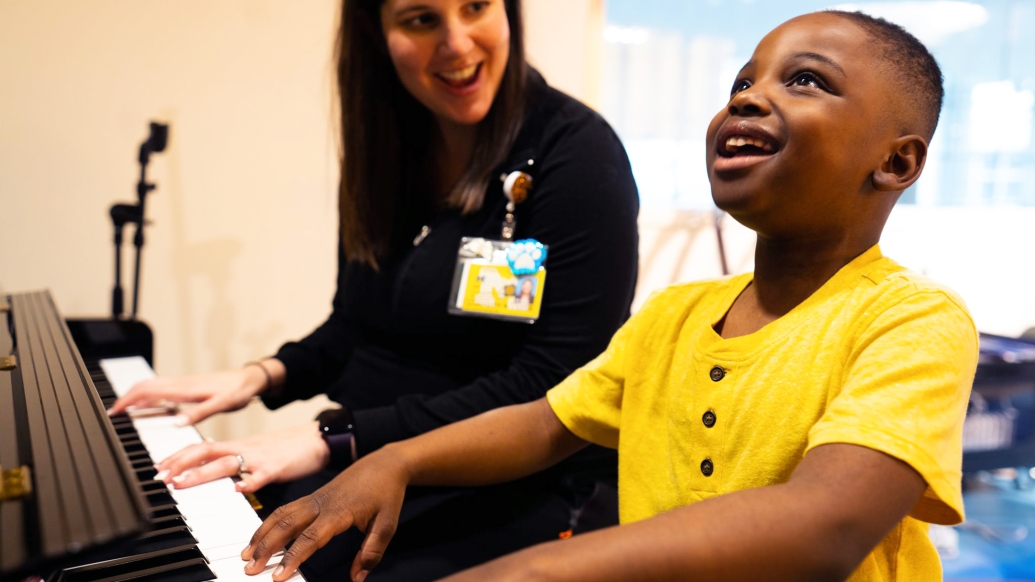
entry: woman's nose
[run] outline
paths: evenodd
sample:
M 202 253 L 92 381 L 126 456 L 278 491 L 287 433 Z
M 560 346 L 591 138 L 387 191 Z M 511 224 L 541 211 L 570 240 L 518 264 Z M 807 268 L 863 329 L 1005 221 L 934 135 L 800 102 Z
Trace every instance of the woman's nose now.
M 469 53 L 475 44 L 471 36 L 469 27 L 461 23 L 450 23 L 444 28 L 445 36 L 440 47 L 450 56 L 461 56 Z

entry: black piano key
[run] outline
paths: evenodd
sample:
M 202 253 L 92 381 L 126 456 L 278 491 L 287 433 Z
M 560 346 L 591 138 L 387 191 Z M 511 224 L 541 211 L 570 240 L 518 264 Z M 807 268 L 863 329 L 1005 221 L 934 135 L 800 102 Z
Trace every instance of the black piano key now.
M 139 459 L 134 459 L 130 461 L 132 469 L 137 470 L 147 468 L 153 468 L 154 464 L 150 458 L 141 458 Z
M 152 531 L 142 535 L 134 544 L 134 551 L 139 554 L 143 554 L 158 551 L 190 544 L 198 544 L 191 531 L 185 524 L 178 526 L 172 526 Z
M 189 531 L 193 531 L 187 523 L 182 515 L 169 515 L 164 517 L 152 518 L 150 522 L 152 529 L 162 529 L 170 527 L 186 527 Z
M 153 514 L 160 511 L 168 509 L 173 509 L 175 510 L 177 506 L 175 502 L 174 503 L 170 503 L 159 505 L 150 506 L 149 511 Z
M 139 439 L 134 439 L 126 441 L 122 443 L 124 450 L 128 453 L 139 451 L 147 452 L 146 448 L 143 444 Z
M 152 507 L 156 507 L 170 504 L 175 505 L 175 501 L 167 489 L 159 491 L 152 491 L 144 492 L 145 499 L 148 505 Z
M 176 506 L 170 506 L 172 507 L 156 508 L 152 508 L 150 515 L 152 519 L 158 519 L 171 516 L 181 516 L 180 512 Z
M 201 582 L 215 578 L 200 550 L 190 544 L 149 553 L 110 560 L 66 570 L 53 582 L 112 582 L 126 580 L 153 582 Z

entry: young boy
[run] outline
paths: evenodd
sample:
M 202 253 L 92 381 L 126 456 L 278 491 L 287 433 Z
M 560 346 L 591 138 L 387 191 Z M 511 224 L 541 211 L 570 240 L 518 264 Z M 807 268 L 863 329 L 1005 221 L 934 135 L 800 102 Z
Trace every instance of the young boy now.
M 318 547 L 354 524 L 368 535 L 352 569 L 353 580 L 363 580 L 380 559 L 394 531 L 406 485 L 476 485 L 506 481 L 543 469 L 591 442 L 619 449 L 620 526 L 537 546 L 460 574 L 450 580 L 940 580 L 939 558 L 926 535 L 927 523 L 956 524 L 964 518 L 961 496 L 961 430 L 977 356 L 977 333 L 958 296 L 882 257 L 876 242 L 899 194 L 919 178 L 942 100 L 941 72 L 920 42 L 895 25 L 856 13 L 824 12 L 795 18 L 766 35 L 737 79 L 728 106 L 715 117 L 707 133 L 707 161 L 715 203 L 758 234 L 755 273 L 724 280 L 674 286 L 655 295 L 617 334 L 606 352 L 553 389 L 544 400 L 491 412 L 385 448 L 362 459 L 314 495 L 281 508 L 261 526 L 244 552 L 247 573 L 257 573 L 274 553 L 296 536 L 273 579 L 283 580 Z

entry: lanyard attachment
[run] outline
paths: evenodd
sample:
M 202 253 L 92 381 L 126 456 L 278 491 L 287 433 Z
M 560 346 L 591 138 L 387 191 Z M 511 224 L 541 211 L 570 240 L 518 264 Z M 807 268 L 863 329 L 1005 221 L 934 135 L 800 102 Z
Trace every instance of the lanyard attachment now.
M 501 231 L 501 240 L 512 242 L 516 227 L 516 219 L 514 213 L 517 205 L 525 201 L 532 186 L 533 180 L 529 174 L 519 171 L 515 171 L 508 174 L 500 175 L 503 182 L 503 190 L 508 202 L 506 206 L 506 212 Z M 533 160 L 529 160 L 530 165 Z

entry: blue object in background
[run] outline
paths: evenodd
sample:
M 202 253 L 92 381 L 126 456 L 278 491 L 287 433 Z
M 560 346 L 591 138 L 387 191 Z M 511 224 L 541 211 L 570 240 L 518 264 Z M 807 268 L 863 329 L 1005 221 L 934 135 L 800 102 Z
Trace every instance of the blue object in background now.
M 1035 581 L 1035 491 L 1029 490 L 990 489 L 986 491 L 966 493 L 964 499 L 968 522 L 966 527 L 956 529 L 959 533 L 959 556 L 943 560 L 944 578 L 946 582 Z M 997 535 L 1007 538 L 1018 528 L 1026 528 L 1027 535 L 1020 541 L 996 540 Z M 982 526 L 989 528 L 982 536 Z

